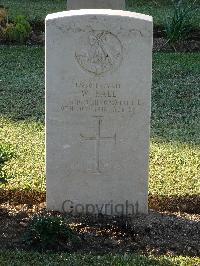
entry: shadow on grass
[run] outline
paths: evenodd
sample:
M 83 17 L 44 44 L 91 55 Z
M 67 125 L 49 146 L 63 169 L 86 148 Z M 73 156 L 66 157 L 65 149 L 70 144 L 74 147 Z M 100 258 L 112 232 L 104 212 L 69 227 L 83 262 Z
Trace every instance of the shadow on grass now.
M 200 96 L 199 98 L 200 91 L 199 84 L 200 80 L 199 76 L 200 68 L 198 62 L 200 55 L 196 54 L 165 54 L 159 53 L 154 55 L 153 74 L 152 99 L 152 108 L 151 133 L 153 138 L 168 142 L 176 141 L 200 145 L 199 130 L 200 132 L 200 120 L 199 116 L 200 108 Z
M 44 49 L 40 47 L 11 46 L 10 46 L 1 46 L 0 53 L 1 62 L 0 63 L 1 70 L 0 77 L 0 114 L 13 120 L 20 120 L 31 119 L 36 121 L 40 120 L 44 121 Z

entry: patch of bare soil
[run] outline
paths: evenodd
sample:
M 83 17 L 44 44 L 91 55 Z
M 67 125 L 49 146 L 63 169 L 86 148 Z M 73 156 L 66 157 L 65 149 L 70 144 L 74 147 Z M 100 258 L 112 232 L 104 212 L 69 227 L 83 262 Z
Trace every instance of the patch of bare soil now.
M 149 215 L 142 215 L 131 218 L 114 217 L 112 218 L 101 215 L 97 217 L 91 216 L 82 216 L 63 215 L 70 227 L 76 232 L 81 240 L 81 244 L 78 250 L 80 252 L 92 252 L 101 254 L 109 252 L 139 252 L 151 254 L 162 254 L 196 256 L 200 256 L 200 215 L 196 214 L 161 212 L 150 211 Z M 1 222 L 0 233 L 0 247 L 8 249 L 19 249 L 26 250 L 27 248 L 22 240 L 22 236 L 25 231 L 27 226 L 34 215 L 43 215 L 47 214 L 44 201 L 33 205 L 27 204 L 11 204 L 5 202 L 0 205 L 0 218 Z M 53 216 L 62 215 L 57 212 L 47 212 Z
M 149 195 L 148 199 L 149 203 L 148 201 L 149 208 L 155 210 L 153 211 L 158 211 L 165 212 L 163 211 L 174 212 L 180 212 L 194 214 L 200 214 L 200 195 L 197 195 L 193 194 L 195 195 L 191 195 L 177 196 L 173 195 L 171 196 Z M 12 205 L 29 204 L 27 205 L 32 206 L 33 205 L 38 206 L 38 204 L 45 202 L 46 198 L 46 194 L 45 192 L 41 192 L 25 190 L 10 190 L 1 188 L 0 191 L 0 204 L 3 203 L 8 202 Z
M 170 45 L 169 44 L 165 38 L 161 37 L 157 38 L 154 38 L 153 47 L 153 52 L 160 52 L 158 51 L 167 52 L 199 52 L 200 50 L 200 40 L 190 39 L 182 41 L 181 41 L 173 46 L 173 47 Z

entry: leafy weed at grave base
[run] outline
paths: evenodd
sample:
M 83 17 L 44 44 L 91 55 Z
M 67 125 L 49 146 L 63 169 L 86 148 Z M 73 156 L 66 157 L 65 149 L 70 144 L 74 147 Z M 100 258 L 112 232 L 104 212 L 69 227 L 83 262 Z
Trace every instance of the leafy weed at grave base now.
M 80 239 L 66 223 L 64 219 L 60 216 L 51 216 L 49 215 L 41 216 L 35 215 L 29 223 L 27 227 L 23 237 L 23 241 L 25 245 L 32 249 L 44 251 L 49 250 L 60 251 L 60 250 L 64 251 L 68 251 L 73 250 L 80 245 Z

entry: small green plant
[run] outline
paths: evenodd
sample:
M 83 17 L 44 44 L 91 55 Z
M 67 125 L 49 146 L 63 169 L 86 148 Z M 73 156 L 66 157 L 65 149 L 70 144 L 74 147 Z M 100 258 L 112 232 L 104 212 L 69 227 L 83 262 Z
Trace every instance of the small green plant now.
M 31 31 L 31 27 L 29 23 L 26 19 L 25 17 L 20 15 L 16 17 L 14 23 L 7 24 L 7 26 L 5 30 L 5 33 L 6 39 L 12 42 L 14 41 L 15 42 L 23 43 L 27 40 L 30 35 Z
M 197 10 L 196 6 L 195 8 L 195 2 L 197 1 L 193 1 L 193 3 L 189 4 L 183 0 L 172 0 L 173 7 L 173 11 L 171 15 L 166 15 L 164 25 L 167 41 L 166 43 L 169 43 L 175 50 L 175 44 L 182 40 L 186 39 L 188 35 L 191 30 L 191 22 L 192 16 Z
M 12 150 L 8 145 L 4 145 L 0 144 L 0 185 L 3 184 L 4 184 L 8 183 L 6 174 L 3 170 L 3 168 L 4 164 L 8 161 L 14 156 L 14 152 Z
M 30 35 L 32 29 L 29 23 L 25 17 L 20 15 L 16 17 L 13 23 L 8 22 L 8 9 L 2 6 L 0 6 L 0 40 L 14 42 L 23 43 L 27 40 Z
M 35 216 L 32 220 L 28 226 L 25 234 L 23 239 L 28 246 L 38 250 L 57 250 L 55 251 L 64 250 L 69 250 L 76 247 L 80 242 L 79 238 L 70 228 L 66 223 L 63 218 L 59 217 L 51 216 Z

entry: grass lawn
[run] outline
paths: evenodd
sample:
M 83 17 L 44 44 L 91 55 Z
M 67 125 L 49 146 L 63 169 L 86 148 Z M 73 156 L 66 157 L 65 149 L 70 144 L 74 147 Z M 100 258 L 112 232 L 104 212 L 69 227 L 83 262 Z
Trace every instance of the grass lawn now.
M 199 115 L 200 111 L 200 92 L 199 88 L 200 78 L 199 74 L 200 70 L 199 59 L 200 61 L 200 54 L 170 54 L 158 53 L 154 54 L 153 73 L 152 106 L 152 119 L 150 165 L 150 184 L 149 193 L 155 195 L 161 195 L 165 196 L 174 195 L 180 195 L 180 196 L 200 194 L 200 180 L 199 176 L 200 162 L 200 119 Z M 44 50 L 40 47 L 27 47 L 21 46 L 11 47 L 1 46 L 0 53 L 0 64 L 1 68 L 0 77 L 0 171 L 0 177 L 5 179 L 9 182 L 0 186 L 10 189 L 23 189 L 45 191 L 44 158 Z
M 66 0 L 19 0 L 21 1 L 15 0 L 1 0 L 1 4 L 9 8 L 10 19 L 13 19 L 17 15 L 23 15 L 27 16 L 30 21 L 43 21 L 45 17 L 48 13 L 52 13 L 62 11 L 67 9 Z M 146 14 L 154 16 L 154 23 L 157 25 L 162 25 L 164 20 L 165 14 L 170 14 L 172 7 L 170 0 L 156 0 L 152 1 L 146 0 L 126 0 L 127 10 Z M 198 28 L 200 24 L 200 16 L 195 15 L 192 21 L 193 27 Z M 197 0 L 195 5 L 199 8 L 200 6 L 200 0 Z
M 87 266 L 91 265 L 112 266 L 147 266 L 145 265 L 152 266 L 156 265 L 161 266 L 171 266 L 173 265 L 190 266 L 200 265 L 200 259 L 196 258 L 184 257 L 178 257 L 162 256 L 158 257 L 150 256 L 148 257 L 140 255 L 106 255 L 102 256 L 86 255 L 82 255 L 76 254 L 72 255 L 62 254 L 47 254 L 19 252 L 0 251 L 0 264 L 6 266 L 27 266 L 31 265 L 35 266 L 46 265 L 50 265 L 54 266 L 59 265 L 66 265 L 73 266 L 82 265 Z

